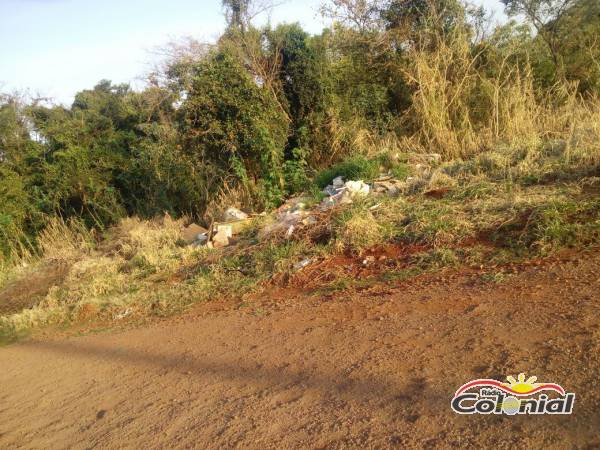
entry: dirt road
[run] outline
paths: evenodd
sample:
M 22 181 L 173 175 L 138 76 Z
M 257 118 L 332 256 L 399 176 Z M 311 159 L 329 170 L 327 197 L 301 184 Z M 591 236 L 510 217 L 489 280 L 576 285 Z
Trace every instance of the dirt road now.
M 171 319 L 139 329 L 75 338 L 45 338 L 0 349 L 0 448 L 389 448 L 454 448 L 458 447 L 533 448 L 600 448 L 600 252 L 596 252 L 529 268 L 495 283 L 470 272 L 426 277 L 397 286 L 380 286 L 349 296 L 317 297 L 282 290 L 242 308 L 223 302 L 202 306 L 183 318 Z M 504 379 L 523 372 L 544 381 L 558 383 L 578 395 L 573 416 L 458 416 L 449 409 L 452 395 L 459 386 L 476 377 Z

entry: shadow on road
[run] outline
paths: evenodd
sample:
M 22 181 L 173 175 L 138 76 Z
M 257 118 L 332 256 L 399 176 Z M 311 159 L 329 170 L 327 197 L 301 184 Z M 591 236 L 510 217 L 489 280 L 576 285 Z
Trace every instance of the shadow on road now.
M 417 374 L 413 377 L 397 377 L 398 381 L 392 379 L 398 373 L 392 373 L 384 379 L 378 378 L 363 379 L 348 373 L 344 367 L 334 367 L 333 362 L 327 374 L 317 372 L 311 369 L 306 370 L 290 369 L 291 366 L 301 366 L 309 360 L 298 361 L 290 360 L 285 367 L 267 367 L 258 359 L 251 360 L 241 357 L 235 360 L 219 359 L 193 356 L 188 353 L 180 354 L 166 354 L 127 348 L 68 341 L 60 342 L 52 342 L 47 341 L 21 344 L 31 350 L 56 353 L 94 361 L 99 364 L 117 363 L 154 370 L 159 369 L 174 373 L 179 372 L 182 376 L 216 378 L 216 381 L 250 383 L 282 389 L 296 388 L 316 391 L 325 398 L 339 396 L 352 400 L 375 405 L 387 404 L 392 401 L 398 404 L 428 401 L 446 405 L 449 393 L 437 393 Z M 398 368 L 408 368 L 406 363 L 398 362 Z

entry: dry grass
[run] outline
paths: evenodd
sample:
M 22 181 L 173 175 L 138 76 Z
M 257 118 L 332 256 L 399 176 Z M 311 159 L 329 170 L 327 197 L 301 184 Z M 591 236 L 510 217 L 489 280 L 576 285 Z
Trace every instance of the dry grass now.
M 583 99 L 576 94 L 578 87 L 574 84 L 561 84 L 543 93 L 536 91 L 531 71 L 526 65 L 524 69 L 508 63 L 512 55 L 507 54 L 503 63 L 493 77 L 478 68 L 482 59 L 483 52 L 474 54 L 467 34 L 457 31 L 449 35 L 437 37 L 438 46 L 436 51 L 414 49 L 409 56 L 413 62 L 405 72 L 414 89 L 413 105 L 404 120 L 412 124 L 417 131 L 413 137 L 405 140 L 404 144 L 416 151 L 441 153 L 446 159 L 466 158 L 497 147 L 502 144 L 512 148 L 537 148 L 549 140 L 563 140 L 568 147 L 590 148 L 598 146 L 600 115 L 600 101 L 596 98 Z
M 48 260 L 59 260 L 68 261 L 74 258 L 78 258 L 83 254 L 88 253 L 93 247 L 95 240 L 94 233 L 88 230 L 86 226 L 81 222 L 73 219 L 66 223 L 62 218 L 55 217 L 51 219 L 39 236 L 39 245 L 44 258 Z
M 77 222 L 67 224 L 59 220 L 51 221 L 39 238 L 43 254 L 31 269 L 43 270 L 52 261 L 68 265 L 68 274 L 61 284 L 50 288 L 44 298 L 32 308 L 19 313 L 0 318 L 0 328 L 4 334 L 20 334 L 26 330 L 54 323 L 61 323 L 99 314 L 116 315 L 135 307 L 146 308 L 146 300 L 156 294 L 155 290 L 149 289 L 152 277 L 163 280 L 190 263 L 194 249 L 179 247 L 177 243 L 182 222 L 166 217 L 159 221 L 143 221 L 133 218 L 123 220 L 119 226 L 111 230 L 109 236 L 98 245 L 95 236 Z M 27 283 L 26 276 L 22 282 Z
M 335 246 L 338 252 L 349 251 L 353 253 L 359 254 L 365 250 L 386 241 L 387 235 L 386 228 L 380 223 L 376 219 L 374 215 L 369 209 L 360 207 L 344 213 L 337 219 L 338 225 L 334 228 L 336 237 Z

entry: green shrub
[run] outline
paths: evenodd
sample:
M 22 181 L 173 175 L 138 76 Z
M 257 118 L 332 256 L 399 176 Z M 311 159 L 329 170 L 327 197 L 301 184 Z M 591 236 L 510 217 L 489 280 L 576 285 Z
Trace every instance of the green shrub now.
M 275 96 L 265 87 L 258 84 L 254 76 L 244 66 L 244 62 L 228 50 L 220 50 L 210 55 L 195 66 L 191 89 L 181 108 L 183 143 L 186 150 L 198 164 L 199 175 L 203 180 L 201 188 L 207 192 L 205 201 L 210 201 L 220 193 L 224 185 L 230 189 L 244 189 L 260 206 L 273 207 L 282 200 L 284 193 L 283 160 L 288 131 L 288 124 Z
M 406 180 L 406 178 L 408 178 L 411 173 L 409 166 L 405 164 L 401 163 L 393 165 L 390 169 L 391 174 L 395 179 L 402 180 Z
M 318 173 L 315 178 L 315 182 L 321 189 L 330 184 L 336 177 L 341 176 L 346 180 L 358 180 L 369 181 L 375 179 L 380 173 L 380 162 L 377 160 L 370 160 L 362 156 L 353 156 Z

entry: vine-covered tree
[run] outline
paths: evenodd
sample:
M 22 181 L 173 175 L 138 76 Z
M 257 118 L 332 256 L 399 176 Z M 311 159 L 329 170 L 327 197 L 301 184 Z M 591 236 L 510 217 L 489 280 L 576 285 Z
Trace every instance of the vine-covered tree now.
M 251 0 L 222 0 L 222 3 L 224 10 L 227 23 L 229 29 L 236 29 L 244 31 L 246 27 L 249 17 L 249 8 Z

